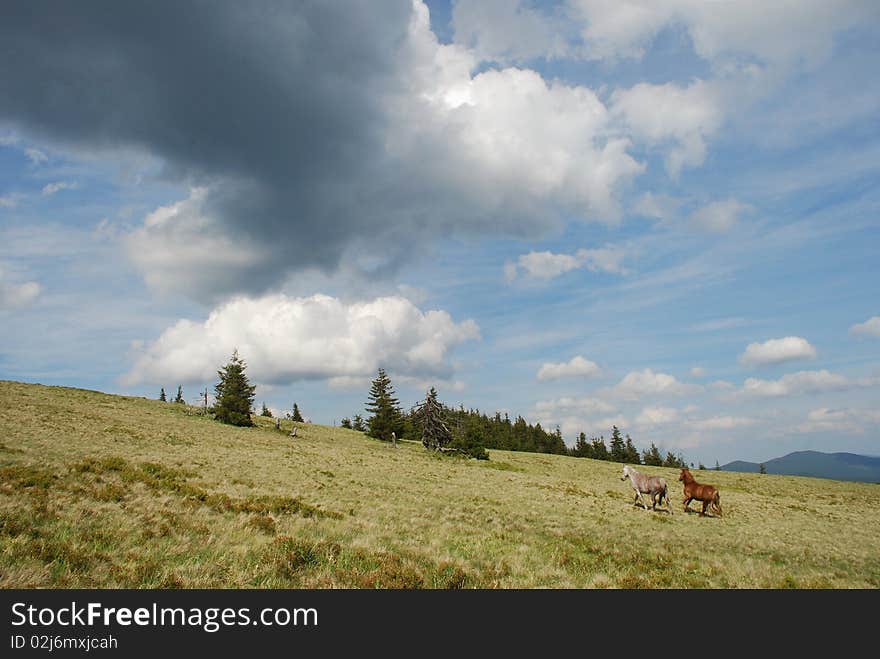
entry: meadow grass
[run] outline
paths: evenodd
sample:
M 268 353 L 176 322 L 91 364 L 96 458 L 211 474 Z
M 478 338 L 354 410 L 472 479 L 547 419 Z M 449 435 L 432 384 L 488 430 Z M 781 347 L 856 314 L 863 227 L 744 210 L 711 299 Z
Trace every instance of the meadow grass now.
M 551 455 L 491 451 L 489 462 L 433 455 L 416 442 L 399 441 L 397 449 L 355 431 L 300 423 L 296 439 L 289 438 L 290 420 L 276 432 L 273 419 L 257 418 L 257 428 L 233 428 L 214 421 L 188 406 L 82 390 L 0 381 L 0 587 L 202 588 L 877 588 L 880 583 L 880 486 L 806 478 L 694 470 L 696 479 L 719 487 L 725 514 L 721 519 L 682 513 L 678 470 L 641 467 L 669 480 L 675 515 L 633 507 L 630 484 L 620 481 L 620 464 Z

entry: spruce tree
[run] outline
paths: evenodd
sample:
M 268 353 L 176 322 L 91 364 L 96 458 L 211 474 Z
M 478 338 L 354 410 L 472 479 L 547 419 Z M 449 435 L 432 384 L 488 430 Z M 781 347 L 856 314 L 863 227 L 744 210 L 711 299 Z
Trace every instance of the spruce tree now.
M 298 407 L 297 403 L 294 403 L 293 408 L 292 415 L 291 417 L 293 421 L 300 422 L 305 422 Z
M 649 450 L 644 451 L 643 462 L 645 465 L 656 466 L 663 466 L 663 459 L 657 446 L 652 442 Z
M 359 414 L 355 414 L 352 420 L 352 430 L 362 432 L 366 432 L 366 426 L 362 416 Z
M 266 417 L 272 418 L 273 415 L 266 405 L 264 401 L 262 404 L 261 416 Z
M 179 404 L 183 404 L 185 403 L 182 392 L 182 386 L 180 385 L 179 384 L 177 394 L 175 398 L 174 402 Z
M 638 449 L 634 445 L 629 435 L 627 433 L 625 445 L 626 462 L 633 464 L 641 464 L 640 455 Z
M 215 417 L 222 422 L 239 426 L 249 426 L 253 425 L 250 415 L 255 395 L 255 386 L 250 384 L 245 373 L 246 365 L 235 350 L 229 362 L 218 373 L 220 380 L 215 387 L 216 402 L 214 408 Z
M 610 445 L 610 457 L 612 461 L 619 462 L 626 462 L 627 458 L 627 453 L 624 441 L 616 424 L 612 429 L 612 435 Z
M 162 386 L 158 400 L 162 401 L 163 402 L 167 402 L 167 397 L 163 387 Z
M 340 427 L 348 429 L 352 429 L 352 423 L 350 418 L 346 417 L 342 419 L 341 418 Z
M 366 408 L 371 415 L 367 421 L 369 436 L 387 441 L 391 439 L 391 432 L 402 434 L 402 420 L 398 400 L 394 397 L 395 393 L 390 379 L 382 368 L 379 367 L 377 377 L 372 381 Z

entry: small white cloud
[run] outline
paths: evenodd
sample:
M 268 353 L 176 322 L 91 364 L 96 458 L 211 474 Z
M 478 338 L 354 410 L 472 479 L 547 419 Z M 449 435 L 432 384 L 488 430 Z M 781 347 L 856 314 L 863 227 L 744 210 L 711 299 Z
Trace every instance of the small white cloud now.
M 676 217 L 685 200 L 680 199 L 664 194 L 656 194 L 649 192 L 645 192 L 639 199 L 633 208 L 633 212 L 640 216 L 657 219 L 663 221 L 669 221 Z
M 713 389 L 721 391 L 728 391 L 735 388 L 734 384 L 728 381 L 722 380 L 717 380 L 708 385 Z
M 849 333 L 853 335 L 863 335 L 867 336 L 880 337 L 880 316 L 873 316 L 864 322 L 850 326 Z
M 726 415 L 688 421 L 688 425 L 699 430 L 728 430 L 740 427 L 754 424 L 756 420 L 746 417 L 739 417 Z
M 607 401 L 593 397 L 576 398 L 572 397 L 563 397 L 547 401 L 540 401 L 534 406 L 538 415 L 550 415 L 555 414 L 578 415 L 592 417 L 598 415 L 606 415 L 616 412 L 616 407 Z
M 706 375 L 706 369 L 699 366 L 695 366 L 690 369 L 690 375 L 694 377 L 702 377 Z
M 34 165 L 38 165 L 44 162 L 48 161 L 48 156 L 40 150 L 33 148 L 26 148 L 24 152 L 27 157 Z
M 795 432 L 804 433 L 826 431 L 832 431 L 836 433 L 863 434 L 872 426 L 876 428 L 880 421 L 880 411 L 872 410 L 843 408 L 839 409 L 819 408 L 810 411 L 805 422 L 798 425 L 794 428 Z
M 681 396 L 695 394 L 702 390 L 701 386 L 681 382 L 671 375 L 662 373 L 657 373 L 647 368 L 641 371 L 633 371 L 629 373 L 616 385 L 610 389 L 609 393 L 613 396 L 629 400 L 637 400 L 647 395 L 674 396 Z
M 41 287 L 39 283 L 33 281 L 21 283 L 15 282 L 1 266 L 0 269 L 0 310 L 22 308 L 27 306 L 33 302 L 39 295 L 41 291 Z
M 578 355 L 567 362 L 557 363 L 544 363 L 537 372 L 537 379 L 542 381 L 558 379 L 568 377 L 595 377 L 601 373 L 601 369 L 593 362 Z
M 745 381 L 739 395 L 759 397 L 779 397 L 800 394 L 818 393 L 860 387 L 873 386 L 877 383 L 875 379 L 868 378 L 857 380 L 851 380 L 839 374 L 833 373 L 823 369 L 818 371 L 801 371 L 796 373 L 784 375 L 779 380 L 766 380 L 750 378 Z
M 58 191 L 75 189 L 79 186 L 74 182 L 69 182 L 62 181 L 58 182 L 50 183 L 44 186 L 42 190 L 42 195 L 47 196 L 55 195 Z
M 773 339 L 760 343 L 755 342 L 748 345 L 745 351 L 740 356 L 738 361 L 742 364 L 752 366 L 759 366 L 797 360 L 816 358 L 816 349 L 805 338 L 794 336 L 790 336 L 779 339 Z
M 678 412 L 675 408 L 663 407 L 645 407 L 636 419 L 636 424 L 643 426 L 652 426 L 665 425 L 673 422 L 678 419 Z
M 714 202 L 696 210 L 689 217 L 690 224 L 695 228 L 709 232 L 722 233 L 729 231 L 736 223 L 740 215 L 752 207 L 741 203 L 734 199 L 729 199 L 722 201 Z
M 15 197 L 11 195 L 5 196 L 0 196 L 0 208 L 12 208 L 17 205 L 17 201 Z
M 574 269 L 585 268 L 593 272 L 603 272 L 624 275 L 629 272 L 621 265 L 625 254 L 622 249 L 607 245 L 605 247 L 594 249 L 580 249 L 574 255 L 554 253 L 548 251 L 536 252 L 520 255 L 516 263 L 506 261 L 504 268 L 505 278 L 509 283 L 517 277 L 521 270 L 525 276 L 537 279 L 550 280 Z

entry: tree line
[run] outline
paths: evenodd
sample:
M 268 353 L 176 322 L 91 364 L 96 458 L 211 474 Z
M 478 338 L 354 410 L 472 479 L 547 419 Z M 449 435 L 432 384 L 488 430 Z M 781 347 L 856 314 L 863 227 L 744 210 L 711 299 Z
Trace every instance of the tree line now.
M 371 437 L 386 441 L 400 439 L 420 441 L 428 448 L 446 452 L 455 452 L 488 460 L 487 449 L 556 454 L 634 464 L 673 467 L 687 467 L 683 456 L 668 452 L 663 457 L 655 444 L 640 452 L 628 433 L 624 437 L 616 425 L 612 427 L 608 445 L 603 436 L 587 438 L 584 432 L 580 433 L 573 447 L 566 446 L 559 426 L 551 431 L 545 430 L 540 423 L 530 424 L 519 414 L 513 421 L 506 412 L 489 416 L 477 409 L 454 408 L 439 401 L 437 391 L 432 386 L 424 399 L 406 411 L 401 407 L 390 378 L 380 367 L 376 377 L 372 380 L 365 405 L 366 419 L 359 414 L 341 419 L 342 427 L 364 432 Z M 229 361 L 218 373 L 220 380 L 215 387 L 216 402 L 211 410 L 217 420 L 235 425 L 253 425 L 251 418 L 256 387 L 250 384 L 244 371 L 246 366 L 236 350 Z M 304 420 L 295 402 L 292 418 L 295 422 Z M 271 413 L 263 402 L 261 415 L 272 417 Z M 178 387 L 177 402 L 183 402 L 182 389 Z M 159 399 L 166 400 L 164 387 Z

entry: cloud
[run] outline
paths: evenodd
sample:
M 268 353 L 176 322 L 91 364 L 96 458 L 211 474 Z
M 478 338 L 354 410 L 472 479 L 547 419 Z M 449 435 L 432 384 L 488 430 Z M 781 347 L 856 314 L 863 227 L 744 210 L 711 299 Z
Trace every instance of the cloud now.
M 706 155 L 706 141 L 720 126 L 722 119 L 721 101 L 718 93 L 712 85 L 698 79 L 686 88 L 673 83 L 660 84 L 640 83 L 628 89 L 616 90 L 611 97 L 611 112 L 631 130 L 636 139 L 651 145 L 671 144 L 671 148 L 666 159 L 666 170 L 676 179 L 684 166 L 696 166 L 702 164 Z
M 0 265 L 0 310 L 8 310 L 22 308 L 31 304 L 39 295 L 41 291 L 41 287 L 39 283 L 33 281 L 21 283 L 14 282 L 9 273 Z
M 641 195 L 633 207 L 633 212 L 640 216 L 652 218 L 663 221 L 669 221 L 677 216 L 681 207 L 684 203 L 684 200 L 665 194 L 657 194 L 650 192 L 646 192 Z
M 557 363 L 544 363 L 537 372 L 537 379 L 541 381 L 553 380 L 570 377 L 595 377 L 601 373 L 601 369 L 593 362 L 578 355 L 567 362 Z
M 842 375 L 830 372 L 824 369 L 817 371 L 803 371 L 785 375 L 777 380 L 766 380 L 751 378 L 745 380 L 742 388 L 736 393 L 741 396 L 754 397 L 780 397 L 801 394 L 808 394 L 862 387 L 874 386 L 878 382 L 874 379 L 866 378 L 855 380 L 849 379 Z
M 835 33 L 876 19 L 876 7 L 868 0 L 850 0 L 832 4 L 814 0 L 794 5 L 784 2 L 771 4 L 734 2 L 706 3 L 701 0 L 678 0 L 660 3 L 653 0 L 565 0 L 547 11 L 531 8 L 532 3 L 520 0 L 459 0 L 454 4 L 453 17 L 456 39 L 472 45 L 487 57 L 507 61 L 525 61 L 536 57 L 555 58 L 565 57 L 612 61 L 643 58 L 659 32 L 672 27 L 684 30 L 697 55 L 719 67 L 727 63 L 758 62 L 765 66 L 815 66 L 830 55 Z
M 740 355 L 739 362 L 744 365 L 759 366 L 797 360 L 810 359 L 815 359 L 817 354 L 815 347 L 802 337 L 790 336 L 779 339 L 773 339 L 760 343 L 755 342 L 748 345 L 745 351 Z
M 628 400 L 637 400 L 649 395 L 670 396 L 682 396 L 696 394 L 703 390 L 701 386 L 681 382 L 671 375 L 655 372 L 649 368 L 639 371 L 633 371 L 629 373 L 616 385 L 609 390 L 610 395 Z
M 880 423 L 880 411 L 872 409 L 857 409 L 845 408 L 833 409 L 824 407 L 811 410 L 804 422 L 795 426 L 794 430 L 799 433 L 822 432 L 832 431 L 836 433 L 863 434 L 872 426 L 876 428 Z
M 849 328 L 849 333 L 853 335 L 860 335 L 880 337 L 880 316 L 873 316 L 864 322 L 854 325 Z
M 606 415 L 614 413 L 617 409 L 614 405 L 600 398 L 590 397 L 577 398 L 571 397 L 562 397 L 557 399 L 537 402 L 534 410 L 540 415 L 551 415 L 556 414 L 571 415 L 575 414 L 588 417 L 594 417 L 598 415 Z
M 631 140 L 612 128 L 612 116 L 598 95 L 586 86 L 565 84 L 524 68 L 485 69 L 477 54 L 458 44 L 441 44 L 430 28 L 427 7 L 420 2 L 392 0 L 378 8 L 371 3 L 287 3 L 268 11 L 241 2 L 210 6 L 158 0 L 146 5 L 56 6 L 51 11 L 6 10 L 1 34 L 15 43 L 0 63 L 0 118 L 22 133 L 87 154 L 137 153 L 160 165 L 160 175 L 179 185 L 205 191 L 198 201 L 189 194 L 167 200 L 161 208 L 176 207 L 175 217 L 160 226 L 145 220 L 131 249 L 136 263 L 150 284 L 169 288 L 168 259 L 144 251 L 172 253 L 176 291 L 213 304 L 233 294 L 258 295 L 282 286 L 293 274 L 351 272 L 387 280 L 437 236 L 504 236 L 533 239 L 573 218 L 611 223 L 621 219 L 620 190 L 646 168 L 630 154 Z M 212 239 L 199 238 L 207 247 L 242 246 L 242 258 L 212 256 L 207 265 L 202 250 L 182 248 L 180 237 L 196 237 L 201 227 Z
M 657 426 L 670 424 L 678 419 L 678 412 L 675 408 L 663 407 L 645 407 L 636 418 L 636 424 L 643 426 Z
M 690 375 L 694 377 L 702 377 L 706 375 L 706 369 L 702 367 L 696 366 L 690 369 Z
M 729 430 L 754 424 L 757 420 L 747 417 L 741 417 L 726 415 L 721 415 L 702 419 L 688 420 L 687 425 L 696 429 L 705 431 L 712 430 Z
M 26 148 L 24 152 L 27 158 L 30 160 L 32 164 L 37 165 L 48 161 L 48 156 L 41 151 L 35 148 Z
M 722 201 L 714 202 L 696 210 L 689 216 L 689 221 L 692 227 L 708 232 L 723 233 L 733 228 L 741 214 L 751 209 L 751 207 L 734 199 L 730 199 Z
M 42 188 L 42 195 L 47 196 L 55 195 L 58 191 L 75 189 L 78 187 L 76 183 L 61 181 L 59 182 L 49 183 Z
M 12 195 L 8 195 L 6 196 L 0 196 L 0 208 L 14 208 L 17 204 L 16 198 Z
M 455 323 L 447 312 L 438 310 L 422 311 L 405 298 L 397 296 L 347 304 L 336 298 L 320 295 L 303 298 L 272 295 L 256 299 L 239 297 L 216 308 L 204 322 L 181 320 L 163 332 L 157 340 L 140 350 L 133 367 L 123 380 L 126 385 L 160 381 L 202 382 L 215 380 L 216 371 L 236 348 L 248 365 L 250 378 L 262 384 L 281 384 L 310 379 L 329 379 L 334 386 L 346 386 L 354 378 L 370 376 L 380 367 L 402 376 L 429 376 L 447 378 L 453 370 L 448 358 L 452 349 L 461 343 L 479 338 L 479 329 L 472 320 Z
M 521 271 L 528 277 L 545 280 L 554 278 L 574 269 L 585 268 L 593 272 L 604 272 L 623 275 L 628 273 L 621 263 L 625 255 L 623 249 L 611 245 L 595 249 L 580 249 L 574 255 L 553 253 L 548 251 L 532 252 L 520 255 L 516 263 L 510 262 L 505 263 L 505 277 L 508 282 L 513 281 Z

